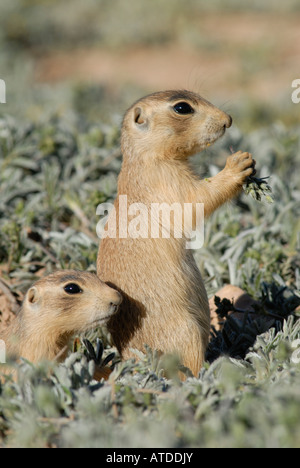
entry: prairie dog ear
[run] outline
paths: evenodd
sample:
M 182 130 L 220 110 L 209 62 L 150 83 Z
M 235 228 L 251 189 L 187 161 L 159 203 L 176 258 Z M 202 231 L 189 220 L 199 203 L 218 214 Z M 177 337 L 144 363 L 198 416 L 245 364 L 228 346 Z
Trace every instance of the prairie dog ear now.
M 139 106 L 136 106 L 134 110 L 134 121 L 138 127 L 145 129 L 148 127 L 148 119 L 145 112 L 143 108 Z
M 31 287 L 28 292 L 27 295 L 27 299 L 30 305 L 34 305 L 38 303 L 40 299 L 40 294 L 37 288 L 35 287 Z

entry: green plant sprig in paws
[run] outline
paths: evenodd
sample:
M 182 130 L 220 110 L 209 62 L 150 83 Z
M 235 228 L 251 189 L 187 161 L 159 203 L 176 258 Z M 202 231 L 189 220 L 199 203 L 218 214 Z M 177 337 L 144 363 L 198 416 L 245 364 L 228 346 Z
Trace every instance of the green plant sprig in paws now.
M 269 176 L 262 178 L 258 178 L 253 175 L 247 177 L 246 183 L 243 186 L 244 193 L 251 196 L 254 199 L 261 202 L 264 198 L 266 202 L 270 204 L 274 202 L 273 194 L 272 193 L 272 189 L 266 181 L 271 177 Z M 230 147 L 231 154 L 235 152 L 232 147 Z
M 258 178 L 253 176 L 249 176 L 246 181 L 246 182 L 243 186 L 244 193 L 251 196 L 254 200 L 260 201 L 264 198 L 266 202 L 270 204 L 274 202 L 274 200 L 271 187 L 267 184 L 266 180 L 270 177 Z

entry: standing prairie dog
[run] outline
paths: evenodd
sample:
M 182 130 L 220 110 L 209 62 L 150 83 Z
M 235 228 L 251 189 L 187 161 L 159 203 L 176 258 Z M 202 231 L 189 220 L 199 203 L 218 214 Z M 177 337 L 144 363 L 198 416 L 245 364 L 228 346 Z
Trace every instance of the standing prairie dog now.
M 5 341 L 8 356 L 25 358 L 32 362 L 37 362 L 44 359 L 51 360 L 58 357 L 60 361 L 66 356 L 68 343 L 74 333 L 88 330 L 106 323 L 116 311 L 122 299 L 119 292 L 105 284 L 94 273 L 72 270 L 63 270 L 54 273 L 37 281 L 28 291 L 18 314 L 12 323 L 0 337 Z
M 255 162 L 250 154 L 240 151 L 228 157 L 225 168 L 214 177 L 202 180 L 193 172 L 189 164 L 189 156 L 201 151 L 221 137 L 232 122 L 231 117 L 195 93 L 187 91 L 163 91 L 144 97 L 131 106 L 126 113 L 123 121 L 121 141 L 123 162 L 118 181 L 118 193 L 114 204 L 117 226 L 115 238 L 107 236 L 101 240 L 98 256 L 97 274 L 101 279 L 116 288 L 122 293 L 124 300 L 117 314 L 109 320 L 108 326 L 115 344 L 124 358 L 130 357 L 130 348 L 143 350 L 145 344 L 164 353 L 178 352 L 183 364 L 197 375 L 203 363 L 205 351 L 209 340 L 210 322 L 209 304 L 201 275 L 194 260 L 191 250 L 186 249 L 186 239 L 173 236 L 169 238 L 135 238 L 119 236 L 120 195 L 126 195 L 128 207 L 134 203 L 141 203 L 150 209 L 153 203 L 181 204 L 190 203 L 195 211 L 196 203 L 204 203 L 204 215 L 208 216 L 221 205 L 239 193 L 246 178 L 253 173 Z

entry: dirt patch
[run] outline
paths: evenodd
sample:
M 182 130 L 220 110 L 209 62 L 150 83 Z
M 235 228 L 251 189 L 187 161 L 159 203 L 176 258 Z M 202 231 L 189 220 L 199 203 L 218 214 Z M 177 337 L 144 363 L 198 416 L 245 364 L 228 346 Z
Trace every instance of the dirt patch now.
M 10 324 L 15 315 L 11 310 L 11 304 L 9 300 L 8 300 L 6 296 L 0 293 L 0 336 L 1 338 L 1 334 L 6 327 Z
M 299 77 L 300 42 L 299 14 L 290 15 L 286 14 L 244 13 L 207 14 L 199 22 L 199 35 L 192 38 L 184 37 L 175 43 L 162 46 L 144 47 L 135 47 L 113 50 L 101 47 L 68 51 L 52 52 L 36 60 L 35 77 L 37 81 L 51 83 L 69 80 L 101 83 L 117 89 L 126 82 L 150 90 L 170 88 L 186 88 L 201 92 L 209 96 L 235 96 L 240 94 L 267 99 L 290 92 L 292 80 Z M 195 36 L 195 23 L 193 32 Z
M 20 291 L 17 295 L 13 292 L 11 287 L 12 285 L 9 280 L 5 279 L 3 274 L 7 269 L 7 265 L 1 265 L 0 268 L 0 339 L 1 337 L 1 333 L 11 322 L 14 318 L 19 309 L 21 302 L 23 299 L 23 295 Z

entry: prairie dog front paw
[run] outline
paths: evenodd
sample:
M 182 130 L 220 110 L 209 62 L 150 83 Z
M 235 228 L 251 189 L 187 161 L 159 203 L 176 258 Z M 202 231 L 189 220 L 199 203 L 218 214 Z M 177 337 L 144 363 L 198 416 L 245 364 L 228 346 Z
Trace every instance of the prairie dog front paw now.
M 224 171 L 228 172 L 228 176 L 233 178 L 239 185 L 243 185 L 248 176 L 255 174 L 255 166 L 256 162 L 253 158 L 251 153 L 239 151 L 227 157 L 226 165 Z

